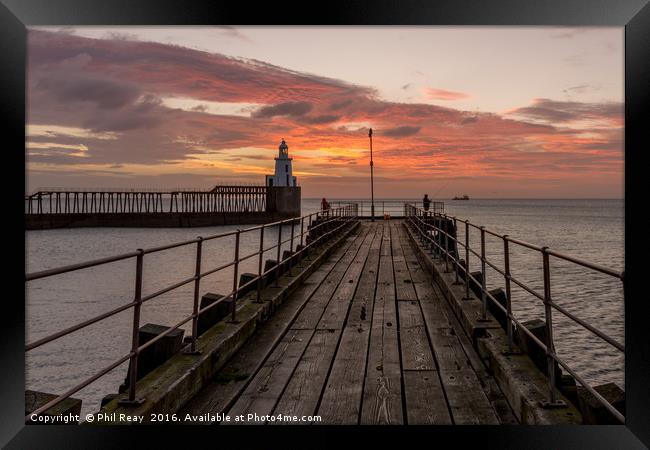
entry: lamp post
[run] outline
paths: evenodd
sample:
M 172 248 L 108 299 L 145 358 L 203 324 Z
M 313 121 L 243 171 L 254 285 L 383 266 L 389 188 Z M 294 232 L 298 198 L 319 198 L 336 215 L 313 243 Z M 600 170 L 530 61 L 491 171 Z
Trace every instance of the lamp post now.
M 374 199 L 374 166 L 373 162 L 372 143 L 372 128 L 370 128 L 368 133 L 370 144 L 370 162 L 371 184 L 371 220 L 373 223 L 375 218 Z

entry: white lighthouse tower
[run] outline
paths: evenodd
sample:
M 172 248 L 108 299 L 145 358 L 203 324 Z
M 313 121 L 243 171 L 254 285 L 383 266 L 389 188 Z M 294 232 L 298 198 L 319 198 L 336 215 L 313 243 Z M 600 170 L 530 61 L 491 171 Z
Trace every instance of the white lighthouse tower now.
M 266 186 L 275 187 L 297 187 L 296 177 L 292 176 L 292 159 L 288 155 L 288 146 L 283 138 L 279 147 L 279 152 L 278 157 L 275 158 L 275 171 L 274 175 L 266 175 Z

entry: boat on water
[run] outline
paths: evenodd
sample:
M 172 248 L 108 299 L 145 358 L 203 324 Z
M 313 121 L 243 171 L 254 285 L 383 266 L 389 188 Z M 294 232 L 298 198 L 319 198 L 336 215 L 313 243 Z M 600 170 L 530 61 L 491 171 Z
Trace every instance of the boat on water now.
M 469 200 L 469 196 L 466 194 L 465 194 L 461 197 L 456 196 L 451 200 Z

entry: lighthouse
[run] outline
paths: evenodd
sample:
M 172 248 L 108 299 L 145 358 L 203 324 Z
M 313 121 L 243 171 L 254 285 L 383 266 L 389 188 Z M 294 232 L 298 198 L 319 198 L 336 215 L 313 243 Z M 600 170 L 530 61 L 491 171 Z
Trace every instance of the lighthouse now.
M 283 138 L 279 147 L 278 157 L 275 158 L 275 171 L 274 175 L 266 175 L 266 186 L 273 187 L 296 187 L 297 185 L 296 177 L 292 175 L 292 159 L 288 155 L 288 146 Z

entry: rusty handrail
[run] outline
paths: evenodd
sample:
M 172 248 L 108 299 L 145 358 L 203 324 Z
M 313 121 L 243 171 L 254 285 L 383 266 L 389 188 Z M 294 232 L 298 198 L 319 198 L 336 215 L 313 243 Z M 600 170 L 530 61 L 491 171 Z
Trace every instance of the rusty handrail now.
M 397 200 L 374 200 L 375 218 L 382 218 L 384 214 L 388 214 L 395 218 L 401 218 L 406 217 L 405 205 L 411 203 L 411 201 Z M 336 206 L 340 205 L 344 205 L 350 202 L 358 205 L 359 211 L 359 216 L 365 218 L 370 218 L 372 214 L 372 205 L 370 201 L 366 200 L 332 200 L 331 204 Z M 430 204 L 430 210 L 440 213 L 444 212 L 444 202 L 432 200 Z
M 137 361 L 140 353 L 155 342 L 188 322 L 192 320 L 192 339 L 190 345 L 190 353 L 196 349 L 196 341 L 198 336 L 197 323 L 199 316 L 219 303 L 215 302 L 199 310 L 198 299 L 201 278 L 234 265 L 233 290 L 227 295 L 233 299 L 232 320 L 235 321 L 237 296 L 243 288 L 256 282 L 258 300 L 263 278 L 291 259 L 301 260 L 305 251 L 327 239 L 357 218 L 358 209 L 356 203 L 341 207 L 240 230 L 207 236 L 148 249 L 141 249 L 123 254 L 31 273 L 25 275 L 25 283 L 31 281 L 133 258 L 136 258 L 136 278 L 134 299 L 128 303 L 119 307 L 29 343 L 25 347 L 26 352 L 70 334 L 128 309 L 133 309 L 132 332 L 132 342 L 130 352 L 111 364 L 40 407 L 25 417 L 26 422 L 31 422 L 30 417 L 43 413 L 127 361 L 131 361 L 129 376 L 129 387 L 128 398 L 122 401 L 127 404 L 138 404 L 144 400 L 136 397 L 136 375 Z M 153 339 L 141 345 L 139 340 L 140 309 L 145 302 L 192 282 L 195 284 L 193 299 L 193 312 Z M 143 267 L 145 255 L 188 245 L 196 245 L 196 268 L 194 276 L 172 284 L 148 295 L 142 295 Z M 241 261 L 257 256 L 262 260 L 266 252 L 277 247 L 279 252 L 285 243 L 290 243 L 290 255 L 286 258 L 278 258 L 277 266 L 265 271 L 260 270 L 256 277 L 243 285 L 238 284 L 236 269 Z M 206 271 L 201 268 L 203 242 L 236 235 L 234 260 Z M 291 236 L 283 241 L 280 237 L 277 243 L 265 249 L 261 238 L 259 251 L 240 257 L 240 238 L 243 234 L 258 230 L 263 233 L 265 229 L 276 226 L 280 229 L 284 224 L 291 225 Z M 309 237 L 314 230 L 332 223 L 336 226 L 305 242 L 305 236 Z M 296 223 L 300 223 L 299 234 L 295 234 Z M 304 225 L 308 220 L 309 225 L 306 231 Z M 300 241 L 300 249 L 295 244 Z
M 553 301 L 551 294 L 550 256 L 611 276 L 625 283 L 625 273 L 551 249 L 503 235 L 465 220 L 443 213 L 431 213 L 409 202 L 404 208 L 408 224 L 439 253 L 444 253 L 446 263 L 451 258 L 458 279 L 459 270 L 464 274 L 465 284 L 465 297 L 469 298 L 469 287 L 470 281 L 480 287 L 482 305 L 481 312 L 482 318 L 486 319 L 488 300 L 505 313 L 507 320 L 518 327 L 537 345 L 546 353 L 548 361 L 549 387 L 549 405 L 557 404 L 555 389 L 555 361 L 562 366 L 618 420 L 625 424 L 625 417 L 608 401 L 572 369 L 556 353 L 554 348 L 552 310 L 558 311 L 563 315 L 625 354 L 625 345 L 571 313 Z M 511 281 L 544 303 L 548 345 L 544 344 L 527 329 L 512 313 L 510 285 Z M 544 293 L 539 293 L 511 275 L 509 259 L 510 253 L 509 244 L 515 244 L 540 253 L 542 257 L 544 281 Z M 503 276 L 506 283 L 506 304 L 505 308 L 488 290 L 486 284 L 486 264 Z M 485 255 L 485 237 L 486 233 L 502 240 L 504 252 L 504 269 L 500 268 Z M 465 223 L 465 242 L 450 233 L 436 223 L 441 219 L 452 221 L 455 229 L 458 222 Z M 477 280 L 470 272 L 469 256 L 471 252 L 482 262 L 481 280 Z M 481 231 L 481 249 L 480 253 L 472 249 L 469 240 L 469 227 Z M 459 251 L 450 252 L 448 243 L 450 239 L 456 249 L 460 244 L 465 250 L 465 265 L 461 264 Z M 513 351 L 512 324 L 508 324 L 508 351 Z

